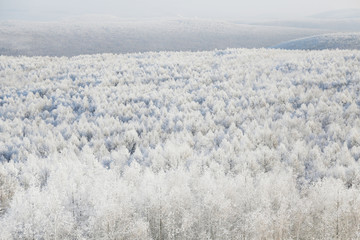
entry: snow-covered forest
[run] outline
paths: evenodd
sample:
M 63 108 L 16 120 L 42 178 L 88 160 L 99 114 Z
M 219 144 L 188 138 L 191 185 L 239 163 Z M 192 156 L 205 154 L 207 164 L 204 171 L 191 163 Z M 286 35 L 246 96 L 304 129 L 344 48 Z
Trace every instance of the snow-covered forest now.
M 116 55 L 110 54 L 68 57 L 20 57 L 0 56 L 0 239 L 360 239 L 360 51 L 343 50 L 307 51 L 229 49 L 204 52 L 166 52 Z

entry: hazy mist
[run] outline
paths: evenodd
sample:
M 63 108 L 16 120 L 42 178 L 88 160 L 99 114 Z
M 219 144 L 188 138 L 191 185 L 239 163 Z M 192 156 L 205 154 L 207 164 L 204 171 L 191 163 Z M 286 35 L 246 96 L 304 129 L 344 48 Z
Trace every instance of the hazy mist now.
M 177 17 L 181 16 L 186 17 L 213 18 L 241 19 L 248 18 L 287 18 L 302 17 L 321 12 L 342 9 L 360 8 L 360 1 L 356 0 L 296 0 L 292 1 L 284 0 L 275 0 L 271 1 L 265 0 L 240 1 L 236 0 L 224 0 L 220 1 L 196 0 L 124 0 L 119 1 L 115 0 L 64 0 L 60 1 L 48 0 L 0 0 L 0 20 L 38 20 L 43 21 L 64 19 L 68 17 L 80 15 L 91 14 L 113 15 L 123 18 L 146 18 Z

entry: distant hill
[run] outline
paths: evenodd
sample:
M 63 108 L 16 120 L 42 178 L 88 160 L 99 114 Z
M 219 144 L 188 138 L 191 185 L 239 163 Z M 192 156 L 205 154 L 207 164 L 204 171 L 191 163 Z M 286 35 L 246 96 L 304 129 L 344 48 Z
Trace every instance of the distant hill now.
M 342 9 L 344 10 L 340 10 L 330 11 L 324 12 L 313 15 L 310 17 L 317 18 L 333 19 L 337 19 L 356 18 L 360 18 L 360 9 Z
M 312 50 L 335 49 L 356 49 L 360 50 L 360 33 L 336 33 L 334 34 L 327 34 L 310 37 L 299 39 L 294 40 L 286 42 L 274 46 L 271 48 L 285 49 L 296 50 L 294 49 L 301 50 Z
M 333 18 L 335 19 L 319 18 L 303 18 L 305 19 L 283 20 L 274 20 L 255 22 L 249 24 L 253 25 L 285 27 L 297 28 L 304 29 L 302 28 L 313 29 L 318 29 L 330 31 L 341 32 L 355 32 L 360 31 L 360 18 L 347 18 L 339 19 Z
M 302 18 L 288 19 L 271 19 L 255 21 L 249 21 L 245 22 L 240 20 L 235 22 L 240 23 L 246 23 L 252 25 L 287 27 L 298 28 L 314 29 L 318 29 L 330 31 L 335 32 L 360 32 L 360 9 L 346 9 L 342 10 L 338 10 L 334 11 L 323 12 L 310 16 Z
M 12 21 L 0 22 L 0 55 L 53 56 L 72 56 L 84 54 L 141 52 L 154 51 L 196 51 L 231 48 L 258 48 L 267 47 L 289 40 L 318 34 L 320 30 L 310 29 L 301 29 L 285 27 L 259 26 L 232 23 L 224 21 L 219 21 L 191 19 L 141 20 L 127 20 L 104 16 L 87 16 L 86 19 L 78 18 L 60 22 L 28 22 Z M 320 31 L 321 34 L 327 31 Z

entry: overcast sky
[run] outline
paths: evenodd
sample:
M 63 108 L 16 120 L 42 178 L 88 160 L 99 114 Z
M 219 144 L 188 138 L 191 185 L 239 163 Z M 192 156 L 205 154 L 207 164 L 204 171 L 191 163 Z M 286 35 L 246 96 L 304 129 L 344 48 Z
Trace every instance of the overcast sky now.
M 80 15 L 92 14 L 113 15 L 125 18 L 171 17 L 181 16 L 186 17 L 213 18 L 229 18 L 234 19 L 266 17 L 279 18 L 291 18 L 307 16 L 315 13 L 332 10 L 343 9 L 360 8 L 360 0 L 245 0 L 151 0 L 0 0 L 0 20 L 14 19 L 33 20 L 57 20 L 68 17 Z

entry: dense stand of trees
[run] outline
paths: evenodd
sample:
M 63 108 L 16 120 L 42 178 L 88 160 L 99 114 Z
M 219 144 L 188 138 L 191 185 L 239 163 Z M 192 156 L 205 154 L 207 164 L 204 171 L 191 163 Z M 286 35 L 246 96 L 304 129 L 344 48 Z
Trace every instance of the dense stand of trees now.
M 298 51 L 229 49 L 225 51 L 197 52 L 168 52 L 122 55 L 98 55 L 67 58 L 33 57 L 0 57 L 0 238 L 5 239 L 353 239 L 360 238 L 360 95 L 360 51 L 330 51 L 306 52 Z

